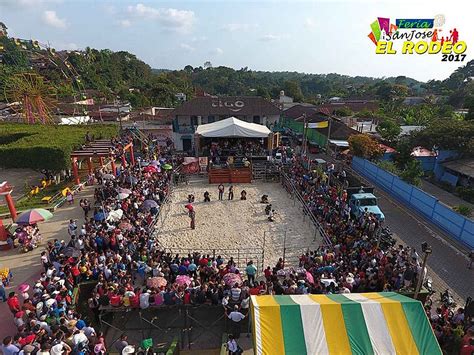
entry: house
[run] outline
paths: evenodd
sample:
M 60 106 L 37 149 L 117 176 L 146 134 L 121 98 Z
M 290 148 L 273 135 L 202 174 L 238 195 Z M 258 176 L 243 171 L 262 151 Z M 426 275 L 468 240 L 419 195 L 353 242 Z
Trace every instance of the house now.
M 419 131 L 423 129 L 425 127 L 423 126 L 413 126 L 404 125 L 400 126 L 401 129 L 400 136 L 404 136 L 408 135 L 412 132 L 415 131 Z
M 447 182 L 454 186 L 474 187 L 474 158 L 465 158 L 463 159 L 459 159 L 448 161 L 441 164 L 445 167 L 445 172 L 442 180 Z
M 404 101 L 403 102 L 404 105 L 412 106 L 419 105 L 425 102 L 425 97 L 413 96 L 411 97 L 405 97 Z
M 374 112 L 378 110 L 379 106 L 377 100 L 365 99 L 343 99 L 339 98 L 339 100 L 333 100 L 323 104 L 319 105 L 319 108 L 324 109 L 322 108 L 329 110 L 330 113 L 333 114 L 339 109 L 343 107 L 349 108 L 353 112 L 359 112 L 363 110 L 373 111 Z
M 204 96 L 200 97 L 196 97 L 175 108 L 171 114 L 173 118 L 173 139 L 177 150 L 191 151 L 194 145 L 194 133 L 198 125 L 210 123 L 231 117 L 235 117 L 243 121 L 265 125 L 271 127 L 278 123 L 280 116 L 280 110 L 277 106 L 261 97 L 255 96 L 231 96 L 227 97 L 217 96 Z
M 422 167 L 423 171 L 428 172 L 433 170 L 435 166 L 437 157 L 437 153 L 435 151 L 424 148 L 424 147 L 419 146 L 414 148 L 411 154 L 414 158 L 420 162 Z

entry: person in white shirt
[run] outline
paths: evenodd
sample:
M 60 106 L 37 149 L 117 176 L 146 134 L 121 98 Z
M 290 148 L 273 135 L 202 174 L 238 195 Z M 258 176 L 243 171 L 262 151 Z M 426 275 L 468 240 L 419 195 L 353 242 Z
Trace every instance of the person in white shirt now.
M 149 307 L 149 300 L 150 294 L 148 290 L 145 292 L 141 293 L 139 297 L 140 307 L 141 309 L 145 309 Z
M 76 221 L 71 219 L 69 224 L 68 227 L 68 233 L 70 237 L 76 236 L 77 232 L 77 228 Z
M 239 348 L 239 347 L 233 335 L 231 333 L 229 336 L 229 339 L 227 343 L 228 354 L 231 355 L 238 354 Z
M 234 307 L 234 311 L 230 312 L 232 313 L 227 314 L 227 310 L 226 309 L 226 313 L 227 317 L 231 320 L 231 332 L 235 339 L 237 339 L 240 337 L 241 329 L 241 322 L 246 316 L 240 312 L 239 313 L 239 308 L 236 304 Z
M 80 344 L 86 345 L 87 343 L 88 345 L 88 339 L 86 335 L 81 331 L 79 330 L 74 331 L 73 342 L 76 347 Z

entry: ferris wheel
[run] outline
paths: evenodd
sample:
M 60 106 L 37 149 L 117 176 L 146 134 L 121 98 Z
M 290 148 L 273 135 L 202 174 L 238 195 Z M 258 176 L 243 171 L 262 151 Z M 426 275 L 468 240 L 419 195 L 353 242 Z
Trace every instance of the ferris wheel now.
M 56 52 L 56 50 L 48 45 L 42 44 L 36 40 L 28 40 L 17 38 L 7 38 L 10 44 L 25 54 L 29 62 L 29 68 L 35 70 L 17 74 L 10 76 L 4 86 L 4 95 L 6 100 L 14 111 L 21 115 L 25 123 L 54 123 L 55 121 L 53 117 L 57 110 L 58 96 L 58 89 L 43 76 L 42 71 L 56 71 L 62 79 L 63 83 L 67 84 L 72 95 L 74 104 L 77 104 L 77 111 L 84 110 L 80 103 L 87 98 L 85 94 L 85 89 L 80 76 L 73 64 L 69 61 L 70 52 L 66 51 Z M 0 45 L 0 55 L 7 52 L 9 48 Z
M 21 114 L 25 123 L 36 123 L 49 124 L 54 123 L 53 112 L 57 102 L 55 98 L 56 94 L 55 88 L 46 80 L 41 76 L 35 73 L 22 73 L 13 75 L 7 82 L 4 89 L 7 101 L 14 104 L 13 107 L 17 106 L 17 112 Z

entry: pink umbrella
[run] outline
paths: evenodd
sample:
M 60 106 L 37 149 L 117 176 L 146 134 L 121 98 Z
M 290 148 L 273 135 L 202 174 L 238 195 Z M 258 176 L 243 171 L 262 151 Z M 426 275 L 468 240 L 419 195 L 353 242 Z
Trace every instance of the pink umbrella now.
M 306 271 L 306 279 L 307 279 L 309 283 L 314 284 L 314 279 L 312 274 L 308 271 Z
M 159 288 L 164 287 L 167 285 L 167 281 L 165 278 L 161 277 L 152 277 L 147 280 L 147 286 L 149 287 L 158 289 Z
M 187 285 L 187 286 L 191 284 L 192 279 L 188 276 L 186 275 L 178 275 L 176 279 L 176 283 L 180 286 Z
M 128 194 L 128 195 L 132 194 L 132 191 L 129 189 L 125 188 L 121 188 L 117 191 L 120 193 Z
M 232 286 L 236 284 L 241 285 L 242 283 L 242 279 L 240 275 L 241 274 L 229 273 L 225 275 L 224 275 L 223 279 L 226 285 L 228 285 Z
M 28 284 L 24 283 L 22 285 L 21 283 L 18 287 L 19 292 L 23 293 L 28 291 L 30 287 Z

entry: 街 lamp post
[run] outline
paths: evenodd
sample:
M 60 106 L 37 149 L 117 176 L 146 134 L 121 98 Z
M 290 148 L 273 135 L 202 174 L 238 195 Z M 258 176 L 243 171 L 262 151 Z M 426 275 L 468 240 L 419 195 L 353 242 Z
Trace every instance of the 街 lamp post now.
M 418 299 L 419 292 L 420 292 L 423 280 L 424 276 L 423 278 L 424 271 L 426 267 L 428 257 L 432 252 L 431 246 L 429 246 L 427 242 L 423 242 L 421 245 L 422 249 L 423 254 L 424 253 L 422 266 L 421 271 L 418 277 L 417 285 L 415 290 L 414 299 Z

